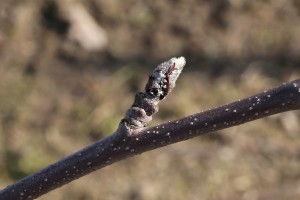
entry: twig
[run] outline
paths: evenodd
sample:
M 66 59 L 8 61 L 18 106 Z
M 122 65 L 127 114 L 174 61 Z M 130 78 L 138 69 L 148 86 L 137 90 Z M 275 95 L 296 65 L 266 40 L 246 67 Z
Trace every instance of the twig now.
M 171 90 L 175 86 L 175 82 L 180 72 L 176 71 L 184 66 L 185 62 L 183 58 L 175 59 L 164 63 L 154 70 L 148 81 L 145 92 L 137 94 L 135 102 L 119 125 L 118 129 L 114 134 L 83 149 L 19 181 L 11 185 L 0 191 L 0 200 L 19 199 L 31 199 L 36 198 L 54 189 L 70 182 L 91 172 L 126 158 L 132 156 L 173 143 L 185 140 L 207 133 L 234 126 L 278 113 L 293 110 L 300 109 L 300 79 L 282 85 L 278 87 L 250 97 L 203 112 L 199 113 L 177 120 L 156 126 L 147 128 L 142 127 L 150 121 L 150 117 L 158 110 L 156 106 L 159 100 L 164 98 Z

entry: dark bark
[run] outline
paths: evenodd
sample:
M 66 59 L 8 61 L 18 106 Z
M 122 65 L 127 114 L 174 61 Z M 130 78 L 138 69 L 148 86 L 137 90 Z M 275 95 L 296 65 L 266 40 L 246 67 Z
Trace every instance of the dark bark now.
M 112 135 L 85 148 L 17 182 L 7 187 L 0 191 L 0 200 L 25 199 L 31 199 L 36 198 L 46 193 L 98 169 L 102 168 L 113 163 L 134 155 L 140 154 L 144 152 L 198 136 L 207 133 L 234 126 L 275 114 L 300 108 L 300 79 L 298 79 L 275 88 L 253 96 L 228 104 L 183 118 L 153 127 L 145 128 L 128 126 L 127 120 L 122 120 L 117 131 Z

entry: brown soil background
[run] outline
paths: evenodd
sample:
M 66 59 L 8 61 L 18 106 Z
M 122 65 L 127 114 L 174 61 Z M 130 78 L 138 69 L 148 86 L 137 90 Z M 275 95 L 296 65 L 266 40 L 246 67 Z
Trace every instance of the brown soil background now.
M 300 77 L 300 4 L 298 0 L 255 1 L 239 0 L 218 1 L 196 0 L 141 1 L 133 0 L 79 0 L 41 1 L 29 0 L 17 1 L 1 0 L 0 5 L 0 188 L 42 168 L 79 149 L 112 133 L 131 104 L 135 93 L 143 88 L 149 74 L 156 65 L 174 56 L 186 56 L 187 66 L 173 93 L 160 104 L 160 112 L 154 116 L 153 124 L 164 122 L 191 114 L 245 97 Z M 39 199 L 114 200 L 206 199 L 285 200 L 300 199 L 300 140 L 299 111 L 281 114 L 159 149 L 120 162 L 100 170 L 45 195 Z

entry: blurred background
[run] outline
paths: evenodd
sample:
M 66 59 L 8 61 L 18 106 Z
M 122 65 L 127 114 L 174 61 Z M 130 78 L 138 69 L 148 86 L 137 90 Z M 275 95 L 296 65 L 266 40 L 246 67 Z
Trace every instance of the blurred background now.
M 280 84 L 300 77 L 300 0 L 253 1 L 243 0 L 189 0 L 185 1 L 175 0 L 126 0 L 55 0 L 38 1 L 32 0 L 15 1 L 1 0 L 0 5 L 0 189 L 12 183 L 114 132 L 121 118 L 132 103 L 135 92 L 143 90 L 149 74 L 158 64 L 175 56 L 186 56 L 187 65 L 173 93 L 160 104 L 160 112 L 154 116 L 152 125 L 179 118 L 258 93 Z M 45 195 L 39 199 L 114 200 L 157 200 L 170 199 L 179 200 L 188 199 L 225 200 L 300 199 L 300 142 L 299 111 L 284 113 L 155 150 L 120 162 L 100 170 Z

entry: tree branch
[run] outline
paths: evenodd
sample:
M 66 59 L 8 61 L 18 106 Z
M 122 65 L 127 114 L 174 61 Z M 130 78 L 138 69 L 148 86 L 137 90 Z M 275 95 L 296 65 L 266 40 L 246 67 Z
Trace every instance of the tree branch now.
M 147 128 L 143 127 L 150 121 L 151 115 L 158 111 L 157 105 L 158 101 L 164 98 L 175 86 L 175 82 L 185 63 L 184 58 L 174 58 L 157 67 L 149 78 L 145 92 L 138 93 L 133 105 L 126 114 L 124 119 L 120 123 L 117 131 L 110 136 L 87 147 L 11 185 L 0 191 L 0 200 L 19 199 L 31 199 L 36 198 L 52 190 L 90 173 L 96 170 L 126 158 L 132 156 L 173 143 L 185 140 L 207 133 L 234 126 L 278 113 L 293 110 L 300 109 L 300 79 L 284 84 L 278 87 L 250 97 L 177 120 L 156 126 Z

